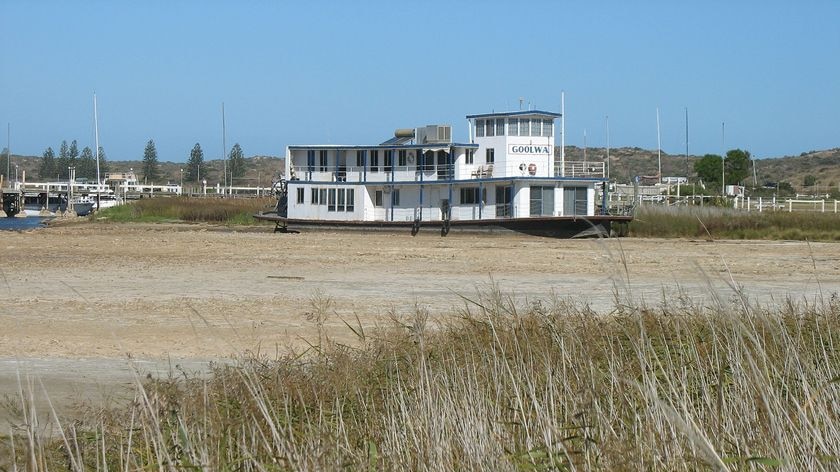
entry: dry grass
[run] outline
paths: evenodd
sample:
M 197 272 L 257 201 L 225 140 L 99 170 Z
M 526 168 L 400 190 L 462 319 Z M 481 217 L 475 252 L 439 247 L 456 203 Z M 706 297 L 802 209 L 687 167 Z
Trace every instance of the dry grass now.
M 637 237 L 671 237 L 730 239 L 744 239 L 834 241 L 840 240 L 840 214 L 808 212 L 751 212 L 713 207 L 680 207 L 642 206 L 637 210 L 634 220 L 629 227 L 629 235 Z
M 233 366 L 221 364 L 206 376 L 181 373 L 168 379 L 138 381 L 134 403 L 116 411 L 92 411 L 88 417 L 49 421 L 47 427 L 28 406 L 33 385 L 23 387 L 17 403 L 22 422 L 12 439 L 3 440 L 0 453 L 14 457 L 5 468 L 24 470 L 560 470 L 655 470 L 742 469 L 835 470 L 840 464 L 840 301 L 836 296 L 813 303 L 790 303 L 773 309 L 750 306 L 735 290 L 730 301 L 717 298 L 713 306 L 696 306 L 687 298 L 648 308 L 617 299 L 613 313 L 598 315 L 573 300 L 552 298 L 531 304 L 520 303 L 490 287 L 446 323 L 432 325 L 422 309 L 409 319 L 394 318 L 390 326 L 370 333 L 349 319 L 346 326 L 358 336 L 358 345 L 341 345 L 323 334 L 306 351 L 271 359 L 250 354 Z M 332 300 L 320 296 L 312 300 L 311 319 L 318 327 L 335 314 Z
M 160 197 L 156 198 L 141 199 L 126 205 L 122 205 L 109 208 L 93 216 L 94 218 L 120 222 L 153 222 L 176 221 L 222 223 L 236 225 L 252 225 L 257 223 L 253 216 L 257 212 L 275 204 L 274 198 L 203 198 L 181 197 Z

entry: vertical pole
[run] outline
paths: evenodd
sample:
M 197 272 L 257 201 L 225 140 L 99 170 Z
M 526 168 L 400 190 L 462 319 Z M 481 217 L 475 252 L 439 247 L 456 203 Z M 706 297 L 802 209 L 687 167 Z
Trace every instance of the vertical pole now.
M 10 175 L 10 123 L 7 123 L 7 171 L 6 175 L 8 179 Z
M 725 122 L 722 122 L 722 135 L 721 133 L 722 139 L 722 190 L 721 188 L 722 195 L 725 199 L 726 194 L 725 191 L 725 160 L 726 156 L 725 145 Z
M 610 178 L 610 143 L 609 122 L 609 118 L 607 114 L 606 117 L 606 153 L 607 157 L 606 162 L 606 171 L 607 175 L 606 176 L 608 181 Z
M 658 153 L 657 151 L 658 159 L 658 179 L 660 185 L 662 182 L 661 156 L 661 143 L 660 122 L 660 118 L 659 109 L 657 106 L 656 110 L 657 130 L 657 145 Z
M 564 91 L 561 91 L 561 148 L 560 152 L 561 160 L 561 169 L 560 176 L 565 176 L 565 95 Z
M 685 107 L 685 150 L 686 148 L 685 155 L 685 165 L 686 177 L 689 173 L 688 163 L 689 147 L 689 118 L 688 109 L 689 108 Z
M 100 207 L 100 187 L 101 183 L 100 172 L 100 165 L 99 142 L 98 123 L 98 119 L 97 102 L 96 95 L 94 92 L 94 111 L 95 133 L 96 159 L 96 170 L 97 192 L 97 211 Z
M 222 102 L 222 120 L 223 136 L 222 134 L 223 142 L 223 163 L 224 183 L 225 188 L 228 186 L 227 173 L 227 164 L 226 141 L 225 113 L 224 102 Z

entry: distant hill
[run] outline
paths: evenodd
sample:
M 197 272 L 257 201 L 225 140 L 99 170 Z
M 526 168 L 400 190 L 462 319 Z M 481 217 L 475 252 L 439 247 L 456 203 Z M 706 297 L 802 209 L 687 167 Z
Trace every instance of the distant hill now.
M 797 156 L 788 156 L 755 160 L 757 182 L 759 186 L 769 182 L 788 182 L 796 190 L 809 193 L 826 193 L 830 191 L 840 191 L 840 148 L 805 152 Z M 612 179 L 621 182 L 629 182 L 635 176 L 654 176 L 657 172 L 657 152 L 636 147 L 610 148 L 610 175 Z M 270 185 L 272 179 L 280 174 L 284 167 L 284 159 L 276 156 L 253 156 L 246 159 L 246 175 L 235 180 L 233 185 Z M 694 162 L 701 156 L 674 155 L 662 152 L 662 176 L 685 176 L 695 179 Z M 18 164 L 20 173 L 25 170 L 29 181 L 37 180 L 40 157 L 13 155 L 12 164 Z M 180 169 L 185 168 L 186 163 L 161 162 L 162 182 L 180 183 Z M 213 185 L 222 180 L 223 160 L 207 161 L 208 170 L 207 181 Z M 139 174 L 141 161 L 109 161 L 110 171 L 115 172 L 127 171 L 132 168 Z M 606 158 L 606 148 L 586 148 L 586 161 L 604 162 Z M 584 149 L 574 146 L 566 146 L 566 160 L 584 161 Z M 809 188 L 804 185 L 807 176 L 814 176 L 815 186 Z M 752 169 L 745 184 L 753 187 Z M 3 164 L 0 174 L 5 174 L 5 155 L 0 160 Z M 555 155 L 560 156 L 559 145 L 555 150 Z
M 826 193 L 832 190 L 836 191 L 840 190 L 840 148 L 806 152 L 799 155 L 760 159 L 755 160 L 757 184 L 753 180 L 752 167 L 744 185 L 751 186 L 760 186 L 766 183 L 788 182 L 796 190 L 809 193 Z M 657 151 L 625 147 L 610 149 L 610 174 L 612 179 L 621 182 L 628 182 L 635 176 L 657 174 Z M 686 176 L 692 179 L 696 178 L 694 163 L 700 156 L 672 155 L 662 152 L 662 176 Z M 606 161 L 606 148 L 586 148 L 586 160 L 601 162 Z M 566 146 L 566 160 L 584 161 L 583 148 Z M 805 176 L 813 176 L 816 183 L 814 187 L 805 187 Z M 555 147 L 555 155 L 559 155 L 559 147 Z

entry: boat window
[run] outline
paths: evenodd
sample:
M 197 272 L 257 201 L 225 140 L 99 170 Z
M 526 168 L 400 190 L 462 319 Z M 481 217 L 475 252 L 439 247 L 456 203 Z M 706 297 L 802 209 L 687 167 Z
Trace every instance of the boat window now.
M 493 119 L 487 119 L 486 122 L 486 131 L 485 129 L 486 136 L 490 137 L 495 136 L 495 120 Z
M 508 134 L 511 136 L 517 136 L 519 135 L 518 128 L 519 119 L 517 118 L 509 118 L 508 121 Z
M 374 206 L 377 207 L 383 207 L 383 191 L 381 190 L 375 190 L 374 195 Z
M 378 172 L 379 170 L 379 154 L 378 150 L 372 150 L 370 153 L 370 171 L 373 172 Z
M 475 151 L 472 149 L 466 149 L 465 152 L 465 163 L 468 164 L 473 164 L 474 162 L 474 155 Z
M 487 148 L 486 151 L 486 163 L 490 164 L 495 162 L 494 152 L 494 148 Z
M 400 204 L 400 190 L 398 189 L 393 189 L 391 193 L 391 205 L 394 206 L 399 206 Z
M 364 151 L 360 150 L 356 151 L 356 166 L 359 167 L 363 167 L 364 165 Z
M 384 162 L 385 172 L 392 172 L 393 170 L 393 150 L 386 150 L 385 153 Z
M 347 212 L 351 212 L 354 211 L 354 189 L 346 189 L 346 206 L 345 208 Z
M 320 150 L 319 153 L 319 171 L 322 172 L 326 172 L 328 169 L 328 157 L 327 150 Z
M 485 124 L 484 120 L 476 120 L 476 137 L 484 137 L 485 135 Z
M 336 189 L 332 188 L 328 189 L 328 211 L 336 211 Z
M 316 188 L 312 188 L 311 191 L 311 204 L 318 204 L 319 202 L 319 197 L 318 199 L 319 194 L 319 190 Z
M 321 205 L 326 205 L 327 203 L 327 189 L 323 188 L 319 190 L 320 192 L 320 200 L 319 200 Z
M 305 189 L 303 188 L 298 188 L 296 194 L 297 192 L 297 203 L 299 204 L 303 204 L 304 202 Z
M 548 137 L 552 136 L 553 132 L 553 121 L 551 120 L 545 120 L 544 119 L 543 124 L 542 136 L 547 137 Z
M 407 166 L 407 151 L 405 150 L 399 150 L 398 153 L 398 166 L 403 167 Z
M 468 187 L 466 188 L 460 188 L 460 204 L 479 204 L 479 187 Z
M 505 134 L 505 120 L 502 118 L 496 120 L 496 135 L 499 136 L 504 136 Z

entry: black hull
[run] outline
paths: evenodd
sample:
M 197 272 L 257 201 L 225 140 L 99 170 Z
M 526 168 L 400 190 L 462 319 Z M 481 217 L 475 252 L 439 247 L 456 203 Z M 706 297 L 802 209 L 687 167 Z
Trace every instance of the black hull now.
M 632 216 L 595 215 L 596 216 L 544 217 L 472 220 L 432 221 L 422 221 L 418 223 L 410 221 L 397 222 L 383 221 L 330 221 L 295 219 L 277 216 L 276 213 L 262 213 L 253 216 L 258 220 L 274 222 L 276 226 L 275 231 L 282 232 L 297 231 L 307 229 L 377 231 L 408 231 L 412 234 L 423 233 L 439 233 L 444 236 L 450 233 L 497 233 L 514 232 L 543 237 L 564 238 L 625 236 L 628 223 L 632 220 Z

